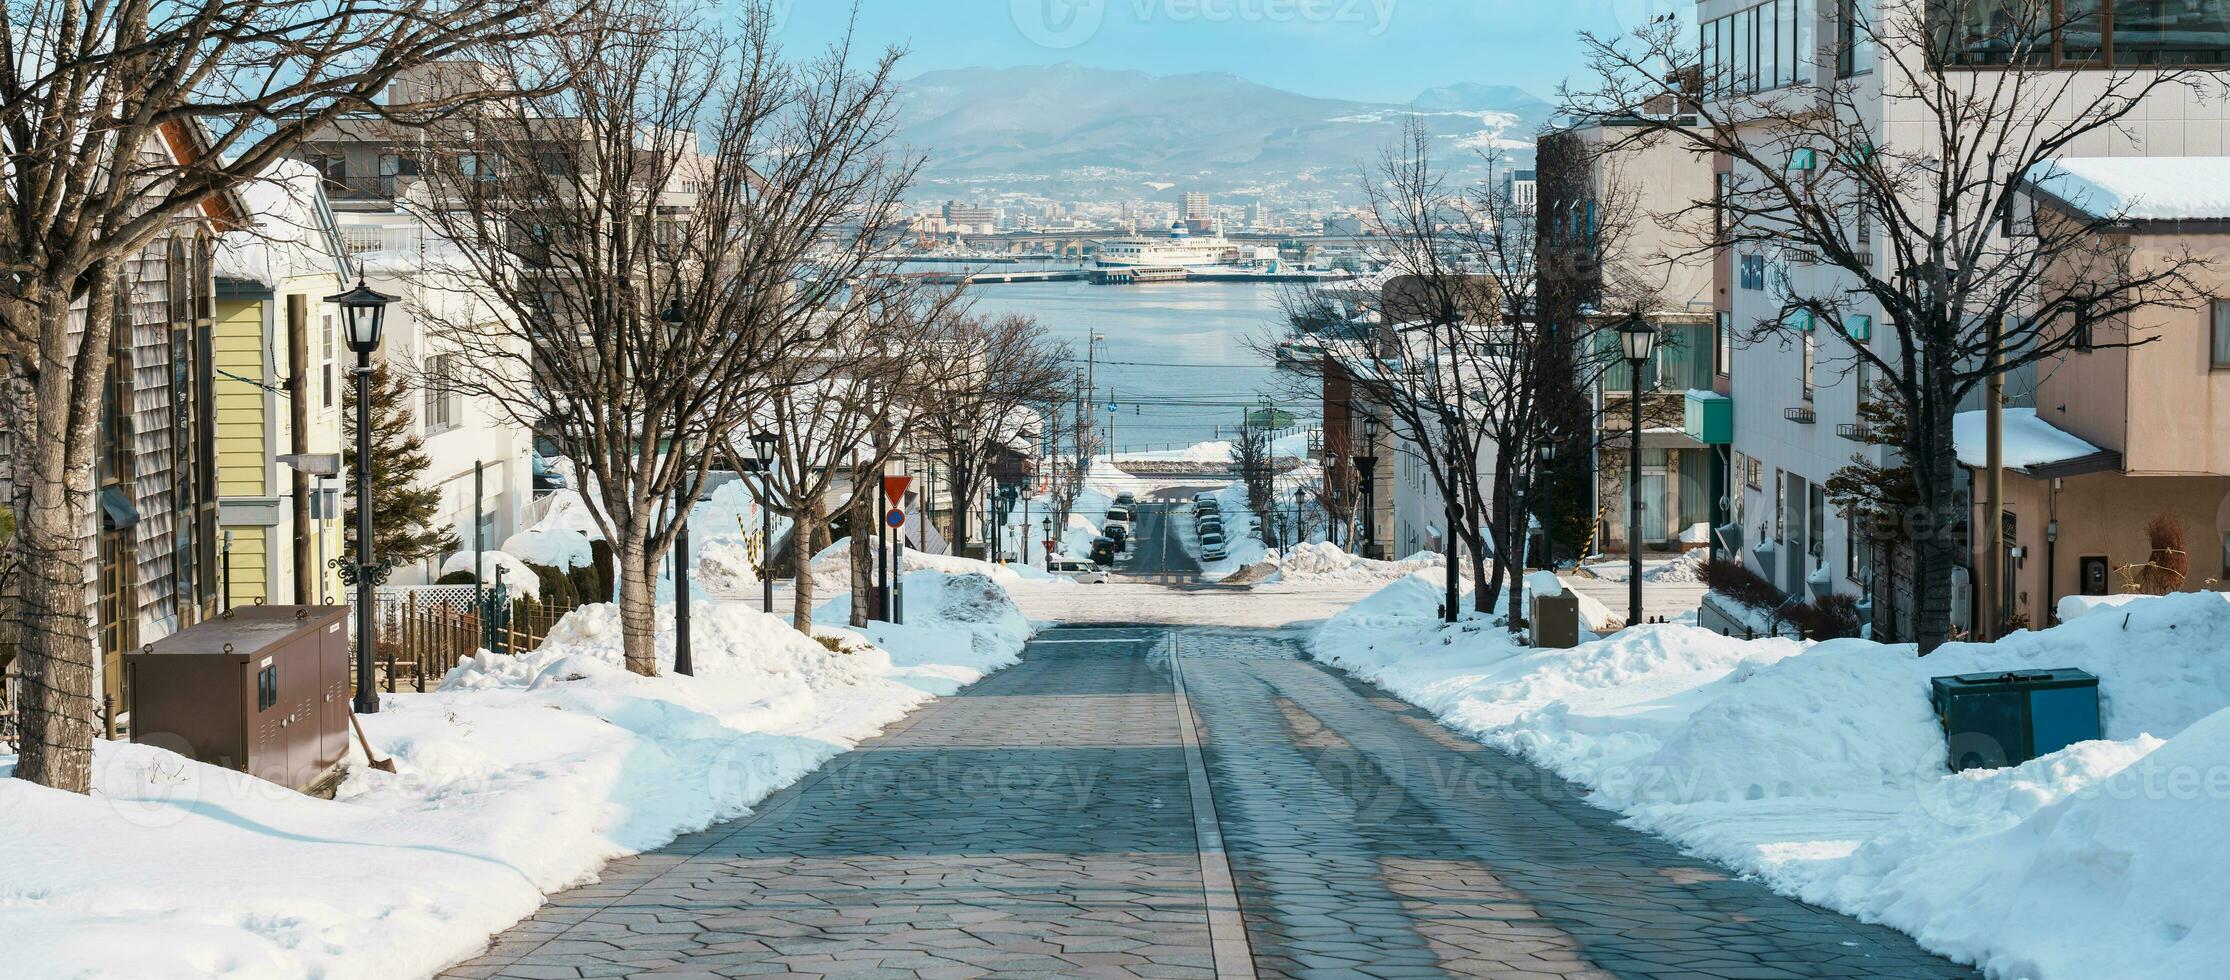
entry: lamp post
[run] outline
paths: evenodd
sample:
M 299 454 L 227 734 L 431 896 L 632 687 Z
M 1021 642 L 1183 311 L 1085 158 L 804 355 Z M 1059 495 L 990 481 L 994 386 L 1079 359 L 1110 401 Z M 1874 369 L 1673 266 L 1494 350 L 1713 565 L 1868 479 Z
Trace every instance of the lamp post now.
M 1297 546 L 1302 543 L 1303 529 L 1303 511 L 1306 488 L 1302 487 L 1295 487 L 1292 493 L 1294 504 L 1295 514 L 1291 546 Z
M 1377 462 L 1378 421 L 1374 418 L 1366 417 L 1364 421 L 1364 452 L 1353 457 L 1361 476 L 1364 535 L 1364 557 L 1377 558 L 1375 545 L 1375 469 Z
M 356 380 L 356 478 L 357 555 L 353 565 L 340 558 L 333 559 L 346 581 L 357 589 L 356 632 L 357 677 L 353 708 L 359 714 L 377 713 L 379 706 L 374 675 L 375 640 L 373 625 L 374 589 L 388 574 L 387 562 L 374 565 L 371 489 L 371 356 L 380 345 L 386 307 L 397 298 L 370 289 L 361 278 L 355 289 L 324 298 L 326 302 L 342 307 L 347 347 L 357 355 Z
M 674 672 L 680 675 L 694 675 L 691 649 L 690 596 L 688 576 L 689 550 L 687 511 L 693 502 L 694 488 L 686 477 L 688 463 L 685 459 L 687 418 L 684 405 L 677 398 L 673 430 L 667 444 L 676 473 L 674 498 L 677 518 L 673 560 L 673 575 L 676 639 Z M 677 295 L 660 314 L 659 319 L 678 337 L 686 320 Z
M 749 437 L 759 464 L 761 489 L 759 503 L 762 514 L 761 566 L 764 612 L 773 614 L 773 595 L 771 521 L 771 462 L 779 438 L 772 433 L 763 431 Z
M 1051 573 L 1053 566 L 1054 548 L 1051 527 L 1052 522 L 1049 516 L 1041 521 L 1043 532 L 1045 570 Z
M 1553 509 L 1555 494 L 1553 479 L 1553 470 L 1556 453 L 1555 443 L 1551 441 L 1543 443 L 1537 451 L 1538 463 L 1536 479 L 1538 486 L 1534 495 L 1540 502 L 1540 516 L 1543 529 L 1543 566 L 1553 573 L 1556 568 L 1553 546 Z
M 1631 378 L 1630 404 L 1631 414 L 1627 493 L 1629 504 L 1627 543 L 1629 554 L 1629 626 L 1643 623 L 1642 561 L 1640 552 L 1644 505 L 1640 497 L 1643 372 L 1651 359 L 1658 337 L 1658 330 L 1637 312 L 1630 315 L 1618 328 L 1625 358 L 1630 368 Z

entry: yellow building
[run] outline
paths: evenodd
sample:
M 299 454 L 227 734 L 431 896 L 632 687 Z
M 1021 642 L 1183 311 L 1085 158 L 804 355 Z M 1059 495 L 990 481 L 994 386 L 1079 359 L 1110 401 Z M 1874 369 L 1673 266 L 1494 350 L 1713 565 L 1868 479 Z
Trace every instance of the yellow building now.
M 216 318 L 212 341 L 221 565 L 232 605 L 344 602 L 340 580 L 327 562 L 341 555 L 340 483 L 341 409 L 346 400 L 336 311 L 322 301 L 351 283 L 350 261 L 315 171 L 291 159 L 242 189 L 253 229 L 226 233 L 215 258 Z

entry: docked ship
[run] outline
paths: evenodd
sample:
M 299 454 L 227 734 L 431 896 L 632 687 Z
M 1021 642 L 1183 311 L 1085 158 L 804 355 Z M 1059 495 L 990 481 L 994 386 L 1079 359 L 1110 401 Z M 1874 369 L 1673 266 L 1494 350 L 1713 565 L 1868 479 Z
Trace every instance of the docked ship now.
M 1104 240 L 1098 243 L 1097 263 L 1100 268 L 1199 268 L 1232 264 L 1237 257 L 1237 246 L 1219 235 L 1194 237 L 1183 221 L 1172 223 L 1166 238 L 1139 237 Z

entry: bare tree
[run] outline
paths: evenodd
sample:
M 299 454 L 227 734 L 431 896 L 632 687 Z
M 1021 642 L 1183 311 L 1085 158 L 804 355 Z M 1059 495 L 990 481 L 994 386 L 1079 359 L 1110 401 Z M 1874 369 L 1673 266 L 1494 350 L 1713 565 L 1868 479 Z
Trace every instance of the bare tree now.
M 480 106 L 422 134 L 425 191 L 411 209 L 450 244 L 419 275 L 486 298 L 500 314 L 437 320 L 437 341 L 461 352 L 471 368 L 454 382 L 554 441 L 581 473 L 600 532 L 615 545 L 626 665 L 636 673 L 654 674 L 655 572 L 693 506 L 695 488 L 759 405 L 786 387 L 846 376 L 855 354 L 923 287 L 893 274 L 880 230 L 893 218 L 918 161 L 894 153 L 896 50 L 857 66 L 847 41 L 802 61 L 788 58 L 772 39 L 774 13 L 764 1 L 746 5 L 739 18 L 647 0 L 617 0 L 596 6 L 587 30 L 515 46 L 499 53 L 493 69 L 512 76 L 548 72 L 566 83 L 544 94 Z
M 421 99 L 385 100 L 392 83 L 414 69 L 527 35 L 566 31 L 570 2 L 503 0 L 466 4 L 413 0 L 290 0 L 82 3 L 71 0 L 9 0 L 0 11 L 0 305 L 0 353 L 15 389 L 13 478 L 22 513 L 15 544 L 24 571 L 17 610 L 25 691 L 20 779 L 87 793 L 95 713 L 94 650 L 82 567 L 110 343 L 115 286 L 132 256 L 178 221 L 195 218 L 235 184 L 259 175 L 306 136 L 345 114 L 372 114 L 403 124 L 428 120 L 509 89 L 501 82 Z
M 1795 342 L 1807 329 L 1840 340 L 1846 369 L 1862 370 L 1908 421 L 1898 451 L 1909 462 L 1916 504 L 1896 519 L 1912 563 L 1913 633 L 1925 652 L 1950 635 L 1952 567 L 1960 561 L 1954 531 L 1968 521 L 1958 496 L 1953 418 L 1961 402 L 2007 372 L 2087 347 L 2124 347 L 2150 341 L 2127 325 L 2144 309 L 2189 304 L 2198 294 L 2189 274 L 2205 260 L 2188 252 L 2136 261 L 2112 233 L 2124 215 L 2075 213 L 2036 221 L 2029 186 L 2056 177 L 2055 160 L 2090 147 L 2132 140 L 2126 126 L 2148 101 L 2221 86 L 2225 71 L 2172 65 L 2073 71 L 2060 64 L 2082 7 L 2048 0 L 1884 0 L 1876 17 L 1850 24 L 1851 46 L 1808 53 L 1791 77 L 1761 80 L 1715 51 L 1707 62 L 1675 21 L 1656 22 L 1616 38 L 1582 35 L 1593 78 L 1563 95 L 1566 110 L 1580 119 L 1623 119 L 1631 139 L 1666 138 L 1732 164 L 1716 199 L 1686 204 L 1713 230 L 1692 243 L 1697 255 L 1731 248 L 1772 263 L 1773 314 L 1737 326 L 1747 342 Z M 1644 111 L 1667 100 L 1694 108 L 1681 118 Z M 1872 72 L 1836 70 L 1844 57 L 1869 60 Z M 1877 601 L 1877 616 L 1892 613 L 1895 601 Z
M 793 518 L 790 547 L 797 580 L 792 618 L 798 631 L 811 634 L 815 587 L 810 560 L 827 542 L 830 515 L 851 513 L 855 579 L 867 571 L 864 553 L 882 487 L 874 477 L 899 450 L 918 417 L 906 392 L 945 371 L 945 363 L 930 356 L 949 320 L 938 314 L 951 298 L 940 293 L 916 297 L 921 307 L 888 309 L 856 331 L 830 335 L 819 351 L 827 366 L 812 382 L 779 388 L 766 395 L 753 413 L 752 425 L 776 437 L 773 465 L 767 476 L 768 503 Z M 865 616 L 869 608 L 863 590 L 855 589 L 854 618 Z M 842 476 L 850 491 L 830 506 Z
M 1081 376 L 1072 373 L 1041 407 L 1049 429 L 1045 443 L 1052 450 L 1045 463 L 1049 468 L 1047 487 L 1050 526 L 1056 549 L 1067 528 L 1070 515 L 1086 484 L 1091 460 L 1100 449 L 1100 441 L 1091 423 L 1091 406 L 1087 405 Z
M 917 435 L 945 470 L 953 499 L 951 543 L 957 553 L 968 545 L 971 506 L 992 476 L 992 464 L 1001 450 L 1024 453 L 1043 433 L 1046 412 L 1067 401 L 1072 377 L 1071 353 L 1065 344 L 1055 341 L 1034 318 L 1009 315 L 990 318 L 961 316 L 941 339 L 939 356 L 950 365 L 941 384 L 919 386 Z M 987 530 L 985 538 L 995 545 L 994 533 Z

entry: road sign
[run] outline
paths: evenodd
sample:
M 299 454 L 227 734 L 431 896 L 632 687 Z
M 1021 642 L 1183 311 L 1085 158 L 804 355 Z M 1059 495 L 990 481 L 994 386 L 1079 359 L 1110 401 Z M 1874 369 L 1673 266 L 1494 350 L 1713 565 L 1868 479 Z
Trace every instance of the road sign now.
M 1278 429 L 1291 428 L 1298 422 L 1297 416 L 1293 413 L 1281 410 L 1257 409 L 1245 413 L 1245 423 L 1248 427 Z
M 887 512 L 884 518 L 886 525 L 894 529 L 903 528 L 906 522 L 906 515 L 902 509 L 894 508 Z
M 1110 402 L 1106 407 L 1108 412 L 1112 414 L 1117 412 L 1119 407 L 1116 403 Z
M 900 504 L 904 495 L 911 483 L 912 477 L 908 476 L 884 476 L 882 479 L 884 492 L 889 502 L 894 505 Z

